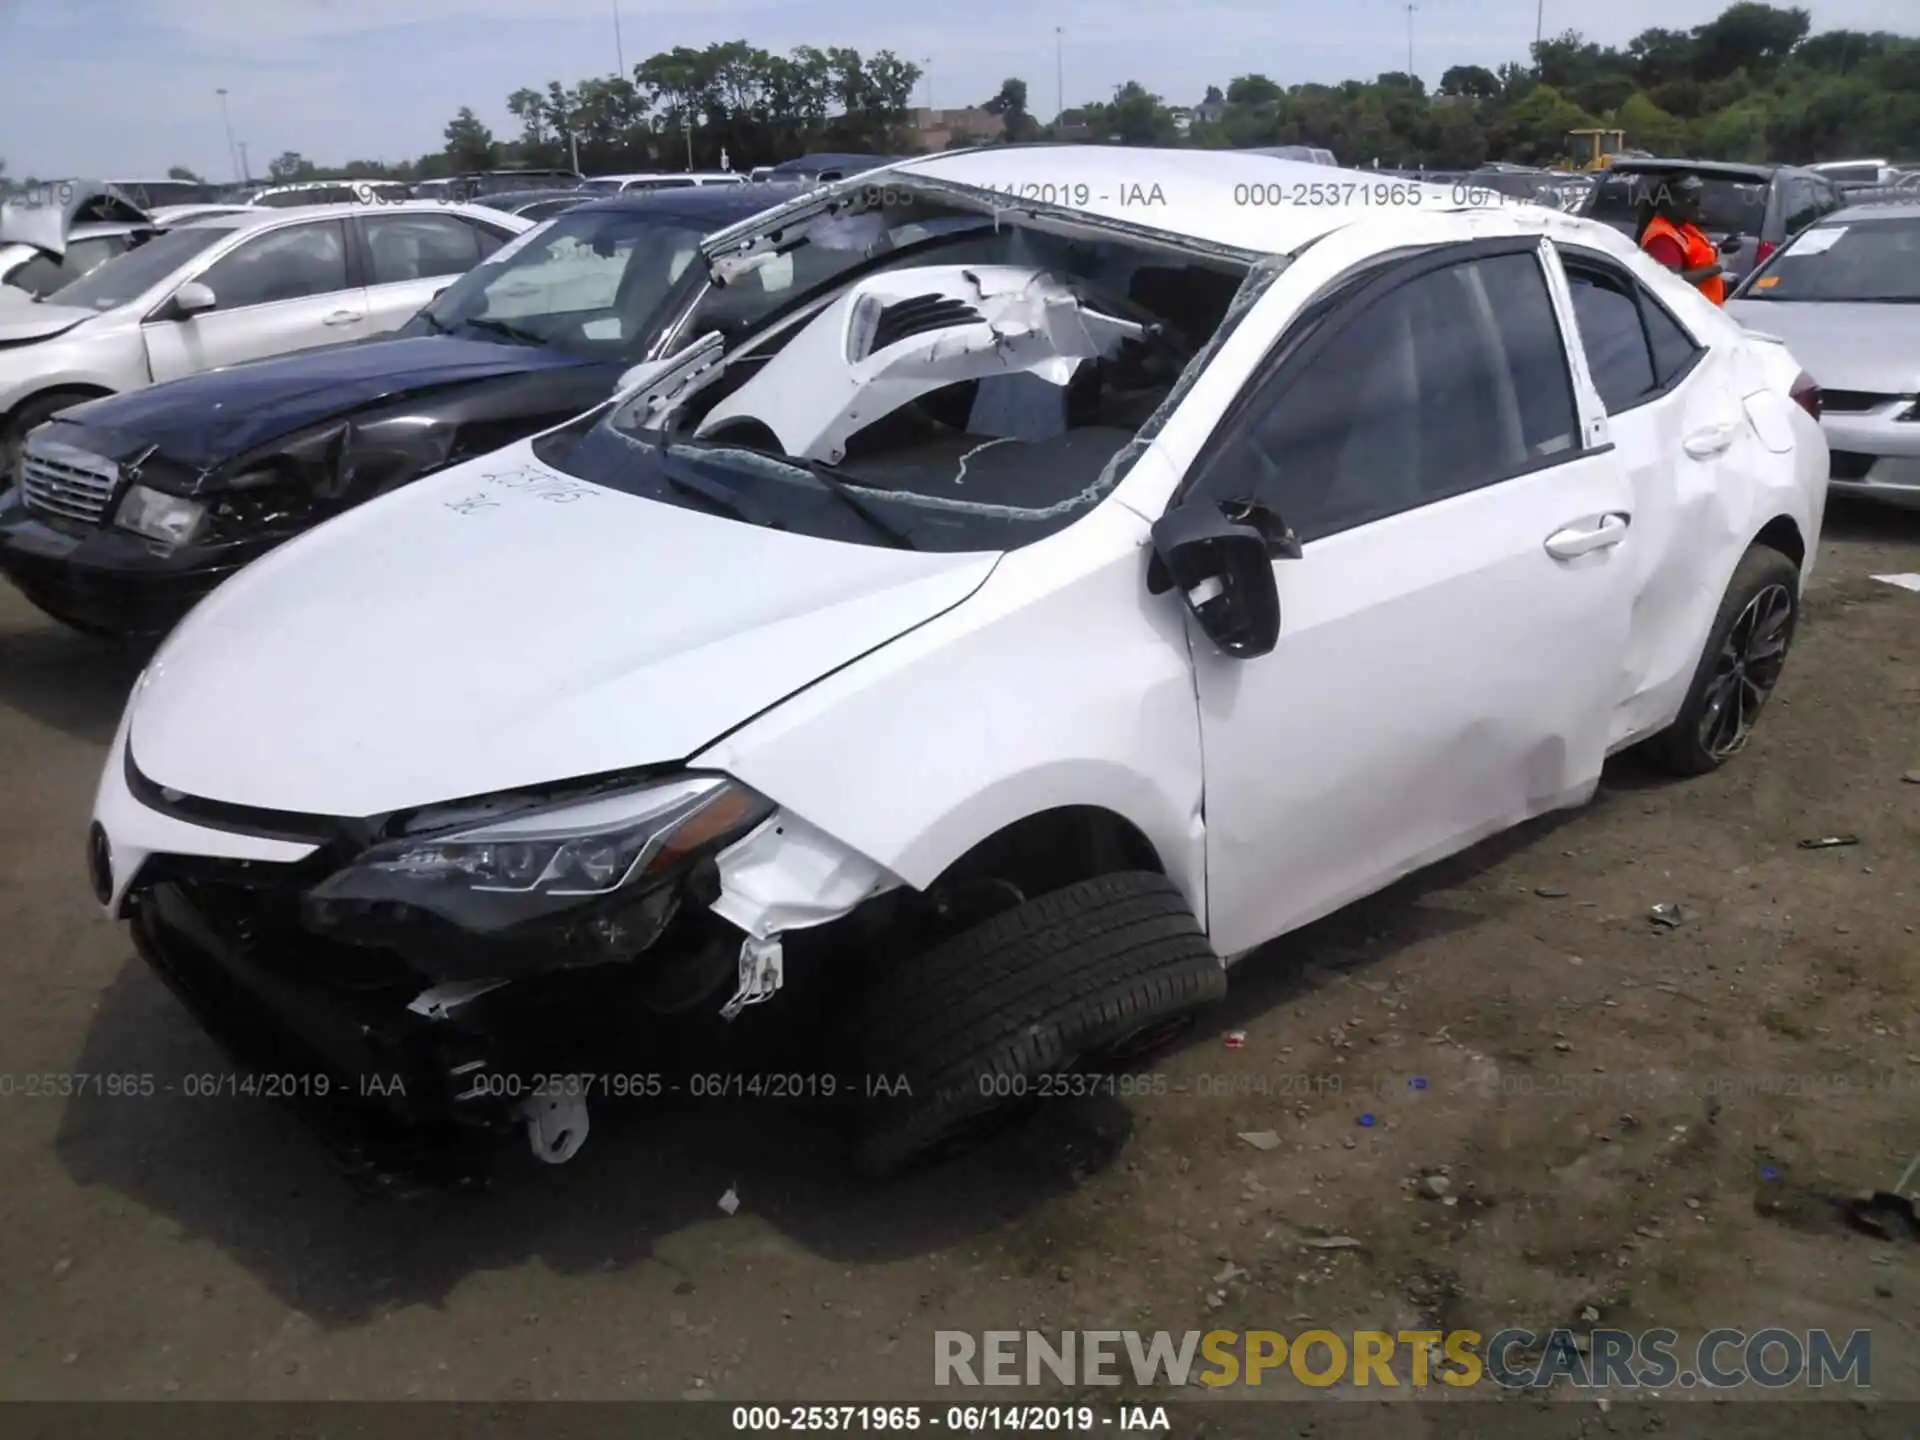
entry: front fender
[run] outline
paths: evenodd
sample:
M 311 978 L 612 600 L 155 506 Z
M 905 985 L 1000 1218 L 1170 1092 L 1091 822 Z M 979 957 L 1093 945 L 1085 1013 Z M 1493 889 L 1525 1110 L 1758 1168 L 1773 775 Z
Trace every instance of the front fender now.
M 1023 818 L 1064 806 L 1101 807 L 1131 822 L 1155 848 L 1168 872 L 1205 919 L 1205 874 L 1200 733 L 1183 614 L 1171 597 L 1149 597 L 1144 582 L 1147 526 L 1111 500 L 1071 527 L 1005 556 L 980 591 L 955 608 L 811 686 L 691 759 L 692 766 L 728 771 L 916 889 L 925 887 L 972 847 Z

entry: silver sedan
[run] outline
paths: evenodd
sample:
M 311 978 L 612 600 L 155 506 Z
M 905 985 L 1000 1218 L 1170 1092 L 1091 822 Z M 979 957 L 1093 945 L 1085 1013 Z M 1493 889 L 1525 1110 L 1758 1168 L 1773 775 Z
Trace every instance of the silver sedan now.
M 1831 451 L 1830 490 L 1920 508 L 1920 202 L 1857 204 L 1837 212 L 1803 233 L 1756 272 L 1735 293 L 1725 308 L 1748 328 L 1781 337 L 1823 390 L 1822 423 Z

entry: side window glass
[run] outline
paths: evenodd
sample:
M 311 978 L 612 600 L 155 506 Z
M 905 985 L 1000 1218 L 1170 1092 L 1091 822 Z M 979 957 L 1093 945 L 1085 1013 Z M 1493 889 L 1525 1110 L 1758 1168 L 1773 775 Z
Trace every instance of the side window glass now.
M 1811 181 L 1798 176 L 1786 178 L 1784 195 L 1786 214 L 1785 230 L 1788 235 L 1793 235 L 1817 218 L 1821 212 L 1818 197 Z
M 1578 423 L 1571 380 L 1545 280 L 1536 257 L 1520 253 L 1429 272 L 1380 297 L 1356 317 L 1327 316 L 1342 327 L 1306 364 L 1284 364 L 1274 377 L 1271 404 L 1257 396 L 1245 429 L 1209 461 L 1198 483 L 1216 497 L 1257 496 L 1273 504 L 1304 541 L 1323 537 L 1498 481 L 1575 447 Z
M 1497 325 L 1506 376 L 1512 385 L 1518 407 L 1520 431 L 1528 463 L 1577 449 L 1579 422 L 1565 342 L 1537 255 L 1509 254 L 1478 262 L 1467 272 L 1478 287 L 1477 306 Z
M 325 221 L 291 226 L 249 240 L 216 263 L 199 278 L 213 291 L 220 311 L 310 297 L 347 289 L 345 230 L 340 221 Z
M 511 237 L 482 224 L 472 225 L 477 241 L 479 259 L 483 260 L 491 256 Z M 531 207 L 522 213 L 522 218 L 532 221 L 542 220 L 565 206 L 567 202 L 561 201 L 544 206 Z
M 1616 414 L 1635 405 L 1660 388 L 1635 289 L 1632 283 L 1594 270 L 1568 268 L 1568 277 L 1583 353 L 1598 392 L 1608 412 Z
M 382 285 L 464 273 L 478 263 L 480 254 L 474 227 L 456 217 L 427 214 L 369 214 L 361 218 L 371 260 L 370 285 Z
M 1642 290 L 1639 299 L 1653 356 L 1657 381 L 1661 389 L 1671 385 L 1689 368 L 1700 348 L 1681 326 L 1649 295 Z

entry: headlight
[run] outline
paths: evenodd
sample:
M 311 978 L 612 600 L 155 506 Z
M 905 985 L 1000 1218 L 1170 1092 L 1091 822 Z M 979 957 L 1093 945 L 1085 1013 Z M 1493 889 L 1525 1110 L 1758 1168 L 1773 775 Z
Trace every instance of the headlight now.
M 116 514 L 116 525 L 142 535 L 176 546 L 189 542 L 198 531 L 205 517 L 206 507 L 201 503 L 136 484 L 130 487 Z
M 472 932 L 493 932 L 548 915 L 585 908 L 645 890 L 695 856 L 744 833 L 773 811 L 773 803 L 724 776 L 691 776 L 523 813 L 442 835 L 398 840 L 373 847 L 310 892 L 310 914 L 329 929 L 341 910 L 399 906 L 440 916 Z

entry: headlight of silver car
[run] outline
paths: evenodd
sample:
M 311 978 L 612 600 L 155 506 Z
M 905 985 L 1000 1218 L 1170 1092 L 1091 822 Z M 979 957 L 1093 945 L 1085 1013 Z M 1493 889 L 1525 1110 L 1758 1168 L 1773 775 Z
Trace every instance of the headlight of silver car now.
M 116 513 L 115 523 L 120 527 L 175 546 L 189 543 L 198 532 L 206 515 L 206 508 L 202 503 L 136 484 L 129 488 Z
M 396 917 L 395 908 L 436 915 L 474 933 L 491 933 L 562 912 L 619 910 L 623 900 L 647 891 L 692 860 L 745 833 L 774 810 L 772 802 L 723 775 L 691 775 L 518 813 L 438 834 L 395 840 L 371 848 L 309 892 L 309 915 L 331 930 L 347 911 Z M 428 815 L 415 818 L 413 829 L 434 823 Z

